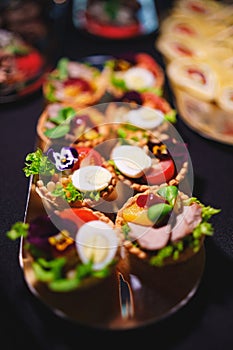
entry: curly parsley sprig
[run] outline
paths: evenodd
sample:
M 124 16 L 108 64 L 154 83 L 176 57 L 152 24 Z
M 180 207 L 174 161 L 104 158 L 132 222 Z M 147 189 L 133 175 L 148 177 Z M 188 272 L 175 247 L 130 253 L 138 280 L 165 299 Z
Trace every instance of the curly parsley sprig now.
M 26 176 L 27 177 L 38 174 L 49 175 L 54 175 L 56 171 L 56 169 L 55 165 L 51 163 L 47 156 L 43 154 L 42 150 L 38 148 L 35 152 L 29 153 L 26 157 L 25 162 L 25 166 L 23 170 Z

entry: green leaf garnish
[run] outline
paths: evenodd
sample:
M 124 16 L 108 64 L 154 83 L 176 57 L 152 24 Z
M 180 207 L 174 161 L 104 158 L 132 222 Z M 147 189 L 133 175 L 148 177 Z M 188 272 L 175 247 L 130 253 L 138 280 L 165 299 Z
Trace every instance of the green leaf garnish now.
M 125 223 L 122 227 L 123 228 L 121 228 L 125 238 L 127 239 L 128 237 L 129 231 L 130 233 L 130 228 L 128 224 L 129 223 Z
M 7 47 L 7 52 L 8 52 L 12 54 L 18 55 L 22 55 L 23 56 L 28 54 L 30 50 L 29 47 L 28 47 L 24 45 L 18 45 L 12 44 Z
M 57 185 L 54 191 L 52 191 L 52 194 L 57 197 L 60 197 L 64 199 L 68 202 L 72 202 L 76 200 L 83 200 L 84 197 L 82 193 L 74 186 L 72 182 L 69 182 L 66 187 L 63 187 L 61 184 Z
M 42 258 L 40 258 L 35 262 L 32 265 L 34 271 L 38 280 L 45 282 L 49 282 L 55 280 L 60 279 L 62 275 L 62 270 L 66 262 L 66 261 L 65 257 L 60 257 L 49 261 Z
M 176 110 L 172 109 L 174 110 L 172 110 L 168 113 L 165 114 L 164 117 L 167 121 L 173 124 L 177 122 L 177 116 L 176 118 L 177 113 Z
M 166 199 L 171 206 L 174 206 L 178 193 L 178 188 L 175 186 L 164 186 L 159 189 L 157 193 L 161 196 Z
M 28 223 L 19 222 L 15 222 L 17 223 L 13 224 L 10 230 L 6 232 L 7 237 L 11 239 L 11 240 L 15 240 L 21 237 L 27 237 L 28 233 L 29 225 Z
M 65 80 L 68 76 L 68 71 L 67 67 L 69 62 L 69 59 L 67 58 L 61 58 L 58 62 L 57 66 L 58 74 L 58 79 L 63 80 Z
M 139 89 L 139 92 L 148 92 L 148 91 L 153 93 L 158 96 L 162 96 L 163 92 L 163 89 L 154 87 L 150 88 L 147 88 Z
M 76 112 L 74 108 L 70 107 L 64 107 L 58 111 L 58 114 L 54 117 L 49 118 L 49 120 L 57 125 L 50 129 L 47 129 L 44 133 L 48 138 L 54 139 L 62 137 L 66 135 L 70 130 L 70 124 L 69 126 L 70 121 L 76 114 Z
M 157 255 L 153 256 L 150 260 L 150 264 L 156 266 L 163 266 L 164 260 L 165 258 L 169 257 L 174 253 L 174 249 L 173 249 L 172 245 L 169 245 L 163 248 L 158 251 Z
M 74 108 L 70 107 L 64 107 L 59 110 L 57 115 L 54 117 L 49 118 L 49 120 L 59 125 L 65 121 L 69 120 L 70 121 L 76 114 L 76 112 Z
M 216 209 L 210 206 L 203 206 L 202 209 L 202 216 L 203 220 L 207 221 L 208 220 L 214 215 L 220 212 L 222 210 L 220 209 Z
M 78 279 L 68 279 L 62 278 L 64 279 L 55 280 L 50 282 L 49 284 L 49 288 L 54 291 L 59 292 L 67 292 L 75 289 L 79 286 L 80 282 Z
M 127 87 L 125 81 L 123 79 L 119 79 L 117 78 L 113 75 L 111 79 L 111 82 L 114 86 L 123 90 L 127 90 Z
M 199 238 L 203 235 L 207 235 L 212 236 L 213 234 L 213 228 L 211 223 L 205 222 L 203 222 L 199 224 L 193 231 L 193 237 L 195 238 Z
M 57 99 L 54 94 L 55 90 L 55 88 L 52 83 L 47 82 L 46 84 L 45 95 L 46 99 L 50 102 L 56 102 L 57 100 Z
M 25 162 L 25 166 L 23 169 L 24 172 L 27 177 L 33 175 L 37 174 L 48 175 L 52 175 L 55 173 L 56 169 L 54 165 L 49 161 L 48 157 L 43 154 L 42 150 L 38 148 L 35 152 L 29 153 L 26 157 Z
M 64 125 L 59 125 L 50 129 L 48 129 L 44 132 L 45 136 L 50 137 L 48 138 L 54 139 L 59 138 L 64 136 L 69 132 L 70 128 L 71 127 L 67 124 L 62 124 Z

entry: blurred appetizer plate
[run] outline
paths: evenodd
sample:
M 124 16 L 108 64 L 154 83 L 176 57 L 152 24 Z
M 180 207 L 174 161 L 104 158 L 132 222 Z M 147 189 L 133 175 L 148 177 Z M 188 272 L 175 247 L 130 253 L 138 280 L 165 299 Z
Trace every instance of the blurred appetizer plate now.
M 60 102 L 69 104 L 79 108 L 88 106 L 102 102 L 106 94 L 107 82 L 107 78 L 104 72 L 104 63 L 110 56 L 93 56 L 83 57 L 74 61 L 67 57 L 61 57 L 54 68 L 46 75 L 42 89 L 43 89 L 43 94 L 47 103 L 56 102 Z
M 22 99 L 32 95 L 41 89 L 44 79 L 44 74 L 48 71 L 46 67 L 44 69 L 39 72 L 38 73 L 37 77 L 29 81 L 21 83 L 24 85 L 22 88 L 16 89 L 10 93 L 8 94 L 0 95 L 0 103 L 4 104 L 21 100 Z
M 43 81 L 44 75 L 48 69 L 48 64 L 47 59 L 43 53 L 39 50 L 26 42 L 18 35 L 4 29 L 0 29 L 0 99 L 0 103 L 5 103 L 15 101 L 32 93 L 41 88 Z
M 25 238 L 21 238 L 19 260 L 24 273 L 25 281 L 32 294 L 48 307 L 58 316 L 79 324 L 101 329 L 116 330 L 132 329 L 157 322 L 176 312 L 185 305 L 194 295 L 199 285 L 205 265 L 205 252 L 204 245 L 197 254 L 184 263 L 164 266 L 156 269 L 152 268 L 148 270 L 148 275 L 143 274 L 144 278 L 130 269 L 123 257 L 118 264 L 116 273 L 102 283 L 100 287 L 85 289 L 81 292 L 76 290 L 65 292 L 54 292 L 45 287 L 45 283 L 37 281 L 32 266 L 32 261 L 25 248 Z M 33 178 L 31 176 L 29 187 L 27 204 L 25 212 L 25 222 L 30 222 L 41 214 L 45 214 L 45 208 L 40 198 L 36 192 Z
M 163 56 L 166 66 L 167 75 L 173 88 L 178 112 L 187 125 L 204 137 L 223 143 L 233 144 L 233 124 L 232 120 L 233 106 L 233 70 L 232 59 L 233 55 L 232 26 L 232 4 L 229 2 L 221 2 L 213 0 L 206 1 L 202 0 L 178 0 L 161 24 L 159 37 L 155 44 L 157 48 Z

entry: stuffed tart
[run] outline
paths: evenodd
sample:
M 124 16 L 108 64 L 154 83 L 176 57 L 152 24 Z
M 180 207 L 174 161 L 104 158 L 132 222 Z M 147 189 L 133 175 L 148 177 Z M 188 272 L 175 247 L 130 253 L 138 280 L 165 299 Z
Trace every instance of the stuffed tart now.
M 169 264 L 176 264 L 184 261 L 190 258 L 201 249 L 205 235 L 212 235 L 213 231 L 212 224 L 208 222 L 211 216 L 220 211 L 209 206 L 204 206 L 200 201 L 181 192 L 177 186 L 164 185 L 152 190 L 149 189 L 142 193 L 138 193 L 127 201 L 122 207 L 117 214 L 116 221 L 116 225 L 125 236 L 124 245 L 130 259 L 131 255 L 142 262 L 157 267 Z

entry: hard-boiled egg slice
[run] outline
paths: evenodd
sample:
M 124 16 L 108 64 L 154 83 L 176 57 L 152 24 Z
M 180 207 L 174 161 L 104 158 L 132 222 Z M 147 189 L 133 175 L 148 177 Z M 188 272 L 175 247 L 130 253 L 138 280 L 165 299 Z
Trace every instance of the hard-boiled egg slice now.
M 83 263 L 93 262 L 93 269 L 98 270 L 102 268 L 112 262 L 116 254 L 118 246 L 118 238 L 116 233 L 113 228 L 106 223 L 99 220 L 95 220 L 86 223 L 82 225 L 78 232 L 76 236 L 76 248 L 80 258 Z
M 98 191 L 102 190 L 107 187 L 111 180 L 112 176 L 111 172 L 108 170 L 100 166 L 85 166 L 87 167 L 82 167 L 76 170 L 72 175 L 72 182 L 75 187 L 79 190 L 83 192 L 87 192 Z
M 125 116 L 126 121 L 137 126 L 141 128 L 148 129 L 154 129 L 160 125 L 164 120 L 164 115 L 162 111 L 156 109 L 152 109 L 144 107 L 143 107 L 136 110 L 132 110 L 128 112 Z
M 123 145 L 122 146 L 118 146 L 113 149 L 111 156 L 116 166 L 122 174 L 132 178 L 138 178 L 142 176 L 145 172 L 145 171 L 151 167 L 152 162 L 151 158 L 147 155 L 143 149 L 137 146 Z
M 140 67 L 133 67 L 129 69 L 128 69 L 124 75 L 124 80 L 126 85 L 128 89 L 136 90 L 140 90 L 154 86 L 155 82 L 155 77 L 152 72 L 144 68 Z

